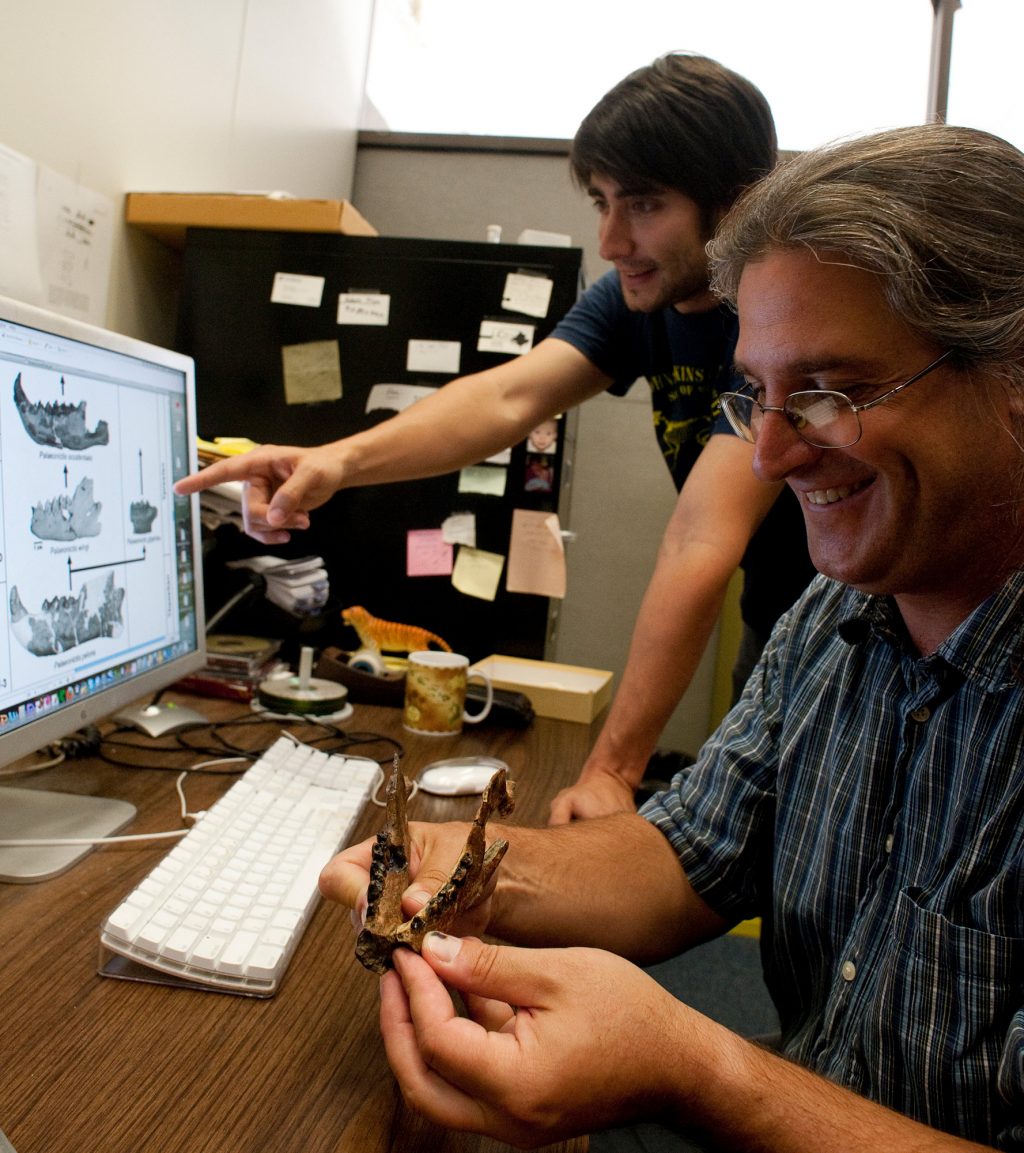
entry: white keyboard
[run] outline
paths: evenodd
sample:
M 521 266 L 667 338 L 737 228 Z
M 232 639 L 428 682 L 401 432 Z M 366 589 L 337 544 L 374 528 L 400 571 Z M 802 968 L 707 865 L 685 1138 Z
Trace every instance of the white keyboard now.
M 274 993 L 319 899 L 317 883 L 320 870 L 346 841 L 378 775 L 376 761 L 328 754 L 282 737 L 243 774 L 107 919 L 101 929 L 101 944 L 108 950 L 178 979 L 228 992 L 268 997 Z

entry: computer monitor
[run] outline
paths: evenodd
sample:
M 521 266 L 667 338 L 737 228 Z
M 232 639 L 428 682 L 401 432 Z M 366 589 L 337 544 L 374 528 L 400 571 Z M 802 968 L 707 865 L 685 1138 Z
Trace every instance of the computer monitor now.
M 206 663 L 198 500 L 174 495 L 171 484 L 196 468 L 194 368 L 191 358 L 0 297 L 0 766 L 10 765 L 166 686 Z M 0 840 L 85 835 L 120 828 L 133 813 L 126 804 L 14 786 L 0 781 Z M 0 849 L 0 880 L 37 879 L 67 867 L 88 848 L 70 848 L 55 861 L 50 853 L 41 864 L 28 849 Z

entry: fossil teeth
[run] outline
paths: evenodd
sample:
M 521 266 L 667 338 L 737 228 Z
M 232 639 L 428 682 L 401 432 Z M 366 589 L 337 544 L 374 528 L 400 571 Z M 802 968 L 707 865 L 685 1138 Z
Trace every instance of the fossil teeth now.
M 365 967 L 382 974 L 392 965 L 391 955 L 396 947 L 407 946 L 419 952 L 427 932 L 448 930 L 465 910 L 473 906 L 484 893 L 509 844 L 501 838 L 486 848 L 485 824 L 494 811 L 505 817 L 514 810 L 513 787 L 504 768 L 497 771 L 486 786 L 463 851 L 444 884 L 415 916 L 406 921 L 401 921 L 401 898 L 410 881 L 408 867 L 407 782 L 397 766 L 397 757 L 387 789 L 386 821 L 373 846 L 365 924 L 356 941 L 356 956 Z

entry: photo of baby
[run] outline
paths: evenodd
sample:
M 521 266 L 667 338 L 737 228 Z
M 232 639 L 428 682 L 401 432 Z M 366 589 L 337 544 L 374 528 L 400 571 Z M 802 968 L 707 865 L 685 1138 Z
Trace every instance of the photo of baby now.
M 534 453 L 551 454 L 557 452 L 558 442 L 558 419 L 551 419 L 543 422 L 534 429 L 530 434 L 527 441 L 527 452 Z

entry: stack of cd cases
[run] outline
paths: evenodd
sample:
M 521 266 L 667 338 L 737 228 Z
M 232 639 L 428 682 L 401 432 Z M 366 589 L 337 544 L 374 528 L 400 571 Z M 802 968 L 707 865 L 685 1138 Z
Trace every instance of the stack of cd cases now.
M 207 637 L 207 664 L 202 670 L 183 679 L 177 684 L 180 689 L 207 695 L 249 701 L 255 696 L 260 682 L 283 667 L 276 657 L 282 642 L 271 638 L 230 634 L 214 634 Z

